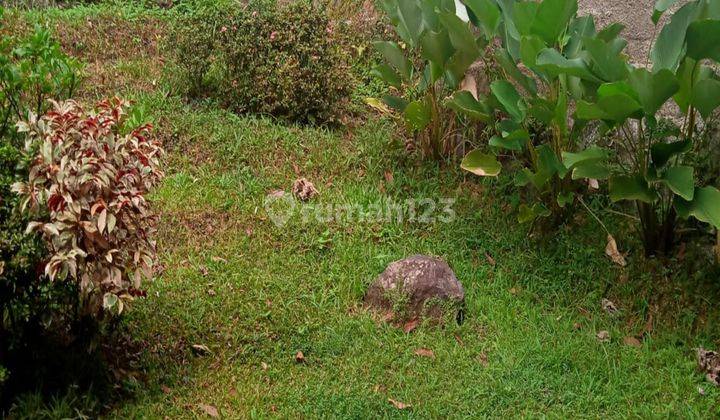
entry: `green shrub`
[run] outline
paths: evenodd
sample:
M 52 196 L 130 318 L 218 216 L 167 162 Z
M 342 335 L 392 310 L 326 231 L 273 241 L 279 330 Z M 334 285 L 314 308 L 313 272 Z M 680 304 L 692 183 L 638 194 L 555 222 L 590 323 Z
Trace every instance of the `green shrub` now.
M 346 105 L 350 84 L 348 80 L 346 60 L 339 45 L 333 42 L 334 30 L 324 13 L 307 2 L 300 1 L 284 6 L 277 6 L 272 2 L 253 2 L 244 8 L 208 8 L 178 23 L 173 41 L 176 47 L 178 62 L 184 69 L 189 83 L 191 95 L 212 97 L 235 112 L 265 114 L 292 121 L 316 123 L 333 122 L 340 116 Z

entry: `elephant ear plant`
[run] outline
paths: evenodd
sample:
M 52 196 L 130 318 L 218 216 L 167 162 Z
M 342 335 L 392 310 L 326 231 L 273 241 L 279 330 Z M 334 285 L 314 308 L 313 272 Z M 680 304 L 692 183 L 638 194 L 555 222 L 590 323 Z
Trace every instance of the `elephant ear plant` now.
M 608 178 L 610 198 L 613 202 L 630 201 L 637 207 L 646 254 L 668 253 L 674 245 L 677 219 L 692 217 L 720 228 L 720 191 L 713 187 L 697 187 L 695 169 L 690 162 L 689 155 L 707 153 L 706 145 L 698 140 L 698 127 L 707 125 L 720 103 L 720 81 L 712 66 L 720 61 L 720 6 L 714 0 L 701 0 L 688 3 L 676 12 L 668 24 L 663 27 L 652 51 L 653 70 L 628 66 L 617 51 L 607 54 L 591 54 L 593 65 L 617 74 L 616 78 L 598 87 L 594 100 L 579 101 L 575 115 L 578 120 L 599 120 L 611 132 L 617 153 L 595 147 L 578 154 L 564 154 L 566 166 L 582 158 L 585 165 L 574 168 L 573 176 L 584 178 Z M 658 113 L 672 98 L 685 117 L 682 127 L 663 128 L 658 122 Z M 672 1 L 659 1 L 656 7 L 655 21 Z
M 375 68 L 374 73 L 392 88 L 392 92 L 380 100 L 368 99 L 369 104 L 389 112 L 393 111 L 398 114 L 409 130 L 414 133 L 416 141 L 425 156 L 437 159 L 454 153 L 457 145 L 454 141 L 459 122 L 453 110 L 470 106 L 469 118 L 476 121 L 490 122 L 487 107 L 468 91 L 449 100 L 445 99 L 459 89 L 470 66 L 481 58 L 488 41 L 484 33 L 473 32 L 471 25 L 457 16 L 454 0 L 386 0 L 381 3 L 402 42 L 381 41 L 373 44 L 387 62 Z
M 494 27 L 503 44 L 495 53 L 495 61 L 506 78 L 491 83 L 491 101 L 497 114 L 501 115 L 496 124 L 497 135 L 490 139 L 489 144 L 494 155 L 479 149 L 469 153 L 461 164 L 464 169 L 481 176 L 498 176 L 501 166 L 495 155 L 500 154 L 515 158 L 522 167 L 516 174 L 516 186 L 528 188 L 530 200 L 519 207 L 519 222 L 535 222 L 538 218 L 552 216 L 556 222 L 560 222 L 582 186 L 580 182 L 574 182 L 584 170 L 579 168 L 602 152 L 595 149 L 576 155 L 580 136 L 585 126 L 584 121 L 571 122 L 570 113 L 576 100 L 594 95 L 595 90 L 605 81 L 614 81 L 624 77 L 626 71 L 624 63 L 614 61 L 607 66 L 594 66 L 592 56 L 618 55 L 627 44 L 617 37 L 620 27 L 613 25 L 602 31 L 597 31 L 592 17 L 577 17 L 577 0 L 545 0 L 540 2 L 505 0 L 498 0 L 495 7 L 498 11 L 500 23 L 496 25 L 493 13 L 474 13 L 482 28 Z M 477 0 L 465 0 L 471 10 L 480 10 L 479 4 L 491 3 Z

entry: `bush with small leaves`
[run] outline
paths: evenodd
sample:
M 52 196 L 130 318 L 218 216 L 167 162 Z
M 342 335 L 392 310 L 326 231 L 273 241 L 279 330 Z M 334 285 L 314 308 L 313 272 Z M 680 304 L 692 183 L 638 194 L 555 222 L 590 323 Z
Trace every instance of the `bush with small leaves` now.
M 13 189 L 23 198 L 22 207 L 33 219 L 26 230 L 41 232 L 51 254 L 43 272 L 53 281 L 67 279 L 79 285 L 85 313 L 101 316 L 104 309 L 122 312 L 124 305 L 140 292 L 142 278 L 152 278 L 155 259 L 154 225 L 157 220 L 145 195 L 163 176 L 160 166 L 163 150 L 160 144 L 151 134 L 151 126 L 123 127 L 128 103 L 118 99 L 102 101 L 94 111 L 88 112 L 75 102 L 55 103 L 53 109 L 40 118 L 33 116 L 28 121 L 17 124 L 19 131 L 27 134 L 27 147 L 37 152 L 31 163 L 29 180 L 14 184 Z
M 349 70 L 343 48 L 335 41 L 335 29 L 323 11 L 306 1 L 280 6 L 268 1 L 253 1 L 245 8 L 209 8 L 178 22 L 172 38 L 178 61 L 188 79 L 191 95 L 215 98 L 223 105 L 237 113 L 251 113 L 269 115 L 290 121 L 322 124 L 336 122 L 346 109 L 350 91 Z

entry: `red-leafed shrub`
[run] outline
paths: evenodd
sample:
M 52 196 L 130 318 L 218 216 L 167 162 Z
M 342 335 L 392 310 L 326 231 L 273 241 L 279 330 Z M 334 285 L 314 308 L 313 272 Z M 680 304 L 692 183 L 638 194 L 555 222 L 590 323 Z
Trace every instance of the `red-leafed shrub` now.
M 18 123 L 18 129 L 27 135 L 27 146 L 33 153 L 28 181 L 14 184 L 13 189 L 23 197 L 22 208 L 32 216 L 28 231 L 41 231 L 51 256 L 45 267 L 45 273 L 53 280 L 69 280 L 79 285 L 86 313 L 100 315 L 102 308 L 122 312 L 124 305 L 140 289 L 142 278 L 151 278 L 156 254 L 153 236 L 156 219 L 146 198 L 147 193 L 164 176 L 159 165 L 164 150 L 151 133 L 152 126 L 124 127 L 124 119 L 128 104 L 118 99 L 100 102 L 95 110 L 88 112 L 75 102 L 54 103 L 53 109 L 40 118 L 33 116 L 26 122 Z

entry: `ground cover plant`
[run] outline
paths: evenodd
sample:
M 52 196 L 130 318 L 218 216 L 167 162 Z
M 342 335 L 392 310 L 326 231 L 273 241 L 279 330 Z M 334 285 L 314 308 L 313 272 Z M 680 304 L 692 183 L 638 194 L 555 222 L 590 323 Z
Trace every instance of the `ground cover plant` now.
M 209 3 L 184 1 L 167 8 L 143 2 L 12 12 L 13 28 L 32 28 L 37 21 L 74 40 L 60 39 L 63 50 L 92 64 L 78 89 L 78 106 L 86 111 L 113 93 L 133 100 L 135 110 L 116 138 L 125 138 L 147 120 L 153 121 L 153 139 L 163 140 L 167 154 L 166 176 L 149 191 L 150 209 L 158 215 L 156 281 L 146 283 L 115 325 L 126 341 L 103 343 L 103 351 L 117 359 L 111 389 L 82 382 L 49 394 L 42 387 L 6 398 L 3 415 L 16 418 L 128 417 L 132 418 L 365 417 L 716 417 L 718 390 L 697 367 L 695 348 L 720 348 L 717 265 L 713 265 L 710 225 L 689 221 L 678 232 L 674 247 L 661 258 L 646 257 L 630 206 L 612 205 L 607 183 L 599 179 L 596 192 L 586 192 L 591 183 L 571 176 L 580 165 L 568 164 L 568 152 L 582 156 L 603 147 L 603 154 L 584 163 L 618 176 L 630 154 L 624 153 L 613 122 L 603 118 L 576 118 L 581 106 L 597 107 L 608 84 L 619 89 L 638 70 L 626 64 L 628 75 L 609 79 L 584 43 L 600 45 L 599 40 L 625 52 L 616 27 L 594 27 L 570 6 L 558 32 L 584 25 L 586 36 L 556 36 L 528 24 L 518 39 L 540 37 L 546 54 L 564 65 L 529 67 L 513 51 L 502 7 L 515 2 L 468 2 L 468 21 L 461 24 L 478 40 L 497 38 L 482 51 L 491 80 L 474 95 L 461 82 L 448 88 L 443 75 L 438 103 L 469 139 L 502 168 L 497 177 L 476 177 L 461 167 L 462 156 L 420 159 L 400 145 L 407 122 L 369 106 L 346 125 L 293 124 L 267 115 L 239 114 L 213 99 L 189 99 L 174 50 L 156 47 L 172 42 L 175 24 L 206 12 Z M 447 260 L 466 290 L 464 322 L 438 327 L 423 321 L 403 331 L 362 306 L 367 286 L 392 262 L 420 252 Z M 558 196 L 549 186 L 562 180 L 574 194 L 563 209 L 562 222 L 547 227 L 553 235 L 542 235 L 516 225 L 520 205 L 552 207 Z M 421 203 L 427 199 L 447 199 L 454 218 L 446 219 L 441 205 L 428 213 L 435 218 L 346 218 L 331 211 L 355 205 L 370 212 L 399 203 Z M 533 164 L 530 148 L 545 145 L 568 171 L 565 178 L 554 173 L 544 188 L 514 186 L 516 173 L 543 173 Z M 297 212 L 278 227 L 266 205 L 301 177 L 313 183 L 318 193 L 308 202 L 284 201 Z M 433 63 L 406 41 L 388 36 L 343 44 L 354 56 L 374 39 L 394 42 L 417 70 Z M 677 165 L 694 166 L 698 186 L 715 185 L 699 143 Z M 681 132 L 660 121 L 652 132 L 653 144 L 674 144 Z M 558 134 L 562 118 L 540 119 L 529 109 L 561 109 L 568 120 L 567 133 Z M 360 78 L 361 85 L 350 84 L 351 97 L 377 96 L 377 83 Z M 606 255 L 607 234 L 596 217 L 615 235 L 622 267 Z M 598 81 L 559 74 L 581 61 Z M 486 4 L 497 6 L 497 25 L 485 26 L 481 18 Z M 528 132 L 521 151 L 497 146 L 511 143 L 516 130 Z M 80 219 L 98 225 L 103 207 L 89 208 Z M 658 33 L 679 13 L 676 7 L 660 16 Z M 693 133 L 692 141 L 713 143 L 712 129 Z M 104 257 L 78 262 L 80 266 L 110 268 Z M 51 174 L 39 184 L 41 192 L 62 181 Z M 375 58 L 354 64 L 361 73 L 373 70 Z M 574 56 L 565 43 L 581 39 L 580 53 Z M 407 80 L 392 95 L 411 95 Z M 128 269 L 122 279 L 124 290 L 135 271 Z M 113 39 L 134 40 L 112 50 Z M 72 368 L 52 366 L 72 379 Z M 49 212 L 32 220 L 52 223 Z M 112 29 L 98 35 L 88 25 Z M 482 109 L 483 120 L 473 119 L 472 110 Z M 434 11 L 452 10 L 448 1 Z M 387 1 L 385 6 L 416 3 Z M 525 88 L 534 82 L 537 96 Z M 566 151 L 552 148 L 562 141 Z

